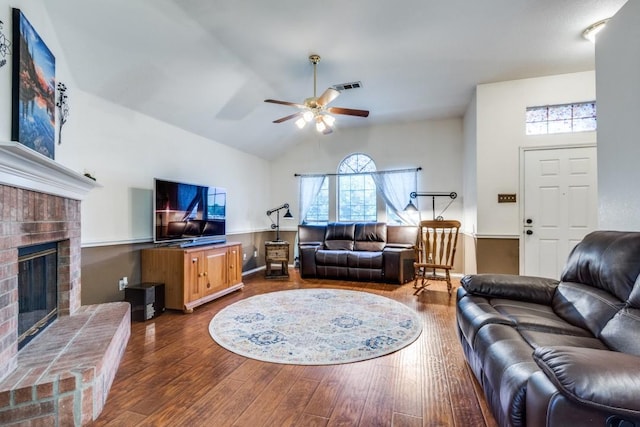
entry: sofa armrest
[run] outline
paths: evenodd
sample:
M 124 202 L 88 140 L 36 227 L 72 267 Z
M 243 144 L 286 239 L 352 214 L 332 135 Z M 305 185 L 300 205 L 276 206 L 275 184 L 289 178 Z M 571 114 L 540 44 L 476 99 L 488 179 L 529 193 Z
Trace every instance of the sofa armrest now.
M 306 245 L 299 245 L 298 250 L 299 259 L 300 263 L 300 273 L 302 277 L 315 277 L 317 273 L 316 262 L 316 253 L 318 249 L 322 249 L 324 247 L 320 244 L 314 244 L 310 245 L 304 244 Z
M 415 250 L 411 247 L 395 247 L 387 245 L 382 251 L 383 259 L 383 269 L 385 282 L 402 284 L 414 279 L 414 268 L 413 264 L 415 260 Z
M 386 242 L 385 249 L 387 248 L 406 249 L 410 249 L 415 250 L 415 245 L 413 244 L 393 243 Z
M 467 292 L 476 295 L 492 298 L 501 298 L 519 300 L 543 304 L 550 304 L 551 302 L 559 281 L 554 279 L 538 277 L 503 274 L 479 274 L 475 275 L 467 275 L 461 279 L 461 284 Z
M 575 347 L 560 347 L 541 347 L 535 350 L 534 359 L 553 384 L 569 399 L 598 410 L 634 417 L 640 417 L 640 368 L 640 357 L 634 355 L 612 351 Z

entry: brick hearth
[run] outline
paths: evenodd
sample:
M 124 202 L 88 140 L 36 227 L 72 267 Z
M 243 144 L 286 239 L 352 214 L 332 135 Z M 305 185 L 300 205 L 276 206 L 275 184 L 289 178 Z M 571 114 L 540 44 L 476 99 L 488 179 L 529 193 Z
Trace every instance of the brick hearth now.
M 0 425 L 32 425 L 63 426 L 84 425 L 96 419 L 102 410 L 130 335 L 130 308 L 127 302 L 81 306 L 73 315 L 60 318 L 18 353 L 17 369 L 0 384 Z
M 128 303 L 120 302 L 81 307 L 81 282 L 80 199 L 94 185 L 81 176 L 46 158 L 15 143 L 0 143 L 0 212 L 0 425 L 79 425 L 88 423 L 100 414 L 130 335 L 130 309 Z M 57 241 L 58 249 L 58 319 L 18 352 L 18 247 Z

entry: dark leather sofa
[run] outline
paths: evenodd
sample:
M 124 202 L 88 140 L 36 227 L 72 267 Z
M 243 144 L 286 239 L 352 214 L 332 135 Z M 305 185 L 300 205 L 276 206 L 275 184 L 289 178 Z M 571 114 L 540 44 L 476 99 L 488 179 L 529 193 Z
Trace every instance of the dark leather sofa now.
M 543 278 L 508 275 L 474 275 L 463 277 L 457 296 L 457 317 L 458 335 L 467 361 L 483 389 L 487 401 L 500 426 L 598 426 L 625 427 L 640 426 L 640 232 L 597 231 L 588 235 L 573 249 L 559 281 Z
M 298 225 L 298 246 L 301 276 L 307 278 L 324 278 L 395 283 L 403 283 L 412 280 L 414 272 L 413 263 L 415 259 L 415 246 L 419 228 L 412 226 L 388 225 L 384 223 L 341 223 L 337 222 L 324 225 Z

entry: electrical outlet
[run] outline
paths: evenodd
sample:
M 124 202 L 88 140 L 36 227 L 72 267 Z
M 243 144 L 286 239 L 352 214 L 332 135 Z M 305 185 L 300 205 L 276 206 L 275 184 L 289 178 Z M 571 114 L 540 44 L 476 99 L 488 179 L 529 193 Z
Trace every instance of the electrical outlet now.
M 259 251 L 255 250 L 254 251 L 253 257 L 256 258 L 258 257 L 258 252 Z
M 126 276 L 120 279 L 119 280 L 119 290 L 121 291 L 125 289 L 125 288 L 128 284 L 128 279 Z
M 245 253 L 243 253 L 243 260 L 246 260 L 247 256 L 247 254 Z

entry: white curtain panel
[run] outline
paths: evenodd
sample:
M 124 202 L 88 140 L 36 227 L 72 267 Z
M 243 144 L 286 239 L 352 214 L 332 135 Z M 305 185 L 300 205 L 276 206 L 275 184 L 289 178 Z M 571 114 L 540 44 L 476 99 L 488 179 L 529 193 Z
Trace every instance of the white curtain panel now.
M 300 177 L 299 217 L 299 223 L 302 224 L 311 206 L 318 194 L 326 178 L 326 175 L 312 175 L 310 176 L 304 176 Z
M 417 170 L 409 171 L 384 171 L 373 173 L 371 175 L 376 185 L 377 190 L 389 208 L 399 217 L 403 224 L 414 225 L 418 224 L 419 218 L 409 212 L 405 212 L 404 209 L 410 201 L 410 194 L 417 191 Z

